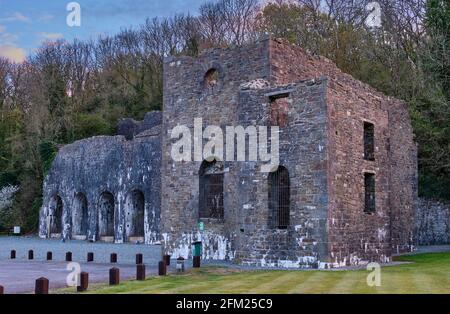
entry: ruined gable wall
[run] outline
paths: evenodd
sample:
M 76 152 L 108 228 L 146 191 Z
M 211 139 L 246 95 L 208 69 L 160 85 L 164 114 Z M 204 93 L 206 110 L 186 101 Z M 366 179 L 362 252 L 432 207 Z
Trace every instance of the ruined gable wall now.
M 390 254 L 390 219 L 391 215 L 389 198 L 390 178 L 389 139 L 389 114 L 384 108 L 383 100 L 375 97 L 357 85 L 352 88 L 341 86 L 336 82 L 330 82 L 330 88 L 328 94 L 330 134 L 330 161 L 329 165 L 330 205 L 329 221 L 330 231 L 330 244 L 331 258 L 338 264 L 347 265 L 370 261 L 385 262 L 389 260 Z M 376 209 L 374 214 L 364 213 L 365 200 L 364 173 L 370 173 L 375 174 L 375 195 Z M 375 161 L 364 160 L 364 121 L 373 123 L 375 128 Z
M 329 221 L 330 235 L 329 243 L 331 259 L 338 264 L 347 264 L 358 263 L 361 259 L 384 260 L 390 255 L 391 229 L 390 217 L 399 222 L 392 225 L 398 228 L 397 237 L 403 237 L 400 241 L 404 244 L 413 227 L 409 218 L 414 209 L 414 191 L 417 185 L 417 178 L 414 178 L 414 157 L 416 153 L 412 146 L 413 144 L 409 118 L 405 109 L 392 109 L 397 100 L 387 97 L 339 70 L 332 62 L 322 57 L 316 58 L 305 53 L 301 48 L 291 45 L 283 40 L 272 40 L 270 46 L 271 62 L 271 76 L 276 82 L 283 83 L 295 80 L 317 78 L 324 75 L 329 78 L 328 102 L 329 106 L 329 174 L 330 178 L 329 185 L 330 211 Z M 376 172 L 377 215 L 372 216 L 364 214 L 363 171 Z M 364 118 L 375 124 L 376 154 L 376 162 L 367 162 L 363 160 L 363 124 Z M 397 211 L 402 205 L 405 210 Z M 388 194 L 392 187 L 393 194 Z

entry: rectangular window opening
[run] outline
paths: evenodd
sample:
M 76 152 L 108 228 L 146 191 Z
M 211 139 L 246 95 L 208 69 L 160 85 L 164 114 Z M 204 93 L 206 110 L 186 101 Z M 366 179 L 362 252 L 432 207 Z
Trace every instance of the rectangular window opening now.
M 364 122 L 364 159 L 370 161 L 374 161 L 375 159 L 375 142 L 374 144 L 375 129 L 374 124 L 368 122 Z

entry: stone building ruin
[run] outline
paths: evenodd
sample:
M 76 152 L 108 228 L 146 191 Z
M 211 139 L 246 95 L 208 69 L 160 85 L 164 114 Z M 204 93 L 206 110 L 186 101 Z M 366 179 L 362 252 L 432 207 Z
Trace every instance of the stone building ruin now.
M 55 238 L 63 237 L 79 240 L 101 241 L 121 243 L 126 242 L 137 242 L 151 244 L 159 241 L 160 233 L 160 198 L 161 178 L 160 174 L 161 160 L 160 138 L 161 132 L 161 112 L 154 112 L 147 114 L 143 122 L 125 119 L 118 124 L 118 136 L 99 136 L 75 142 L 60 149 L 44 182 L 44 197 L 40 217 L 39 236 Z
M 150 113 L 142 123 L 127 119 L 118 124 L 118 136 L 87 139 L 62 147 L 44 183 L 44 203 L 40 217 L 40 237 L 59 237 L 67 233 L 72 238 L 100 241 L 162 243 L 166 252 L 175 257 L 192 257 L 192 242 L 202 240 L 204 259 L 229 260 L 241 264 L 271 267 L 291 267 L 320 268 L 353 265 L 369 261 L 388 262 L 394 253 L 412 250 L 414 242 L 414 217 L 417 204 L 417 151 L 406 106 L 401 101 L 388 97 L 341 71 L 327 59 L 312 57 L 299 48 L 281 40 L 265 39 L 243 47 L 210 49 L 197 57 L 167 57 L 164 63 L 164 108 L 162 113 Z M 195 118 L 203 118 L 203 125 L 236 126 L 266 125 L 280 127 L 280 166 L 271 173 L 259 172 L 260 162 L 247 161 L 235 162 L 215 160 L 213 156 L 202 161 L 176 162 L 171 157 L 171 130 L 178 125 L 185 125 L 192 129 Z

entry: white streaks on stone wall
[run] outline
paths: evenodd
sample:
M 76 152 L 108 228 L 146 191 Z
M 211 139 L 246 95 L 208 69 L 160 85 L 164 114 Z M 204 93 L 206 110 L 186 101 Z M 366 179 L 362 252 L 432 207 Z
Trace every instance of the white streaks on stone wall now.
M 202 258 L 206 260 L 233 260 L 235 256 L 235 253 L 232 249 L 230 239 L 222 235 L 205 231 L 206 232 L 188 233 L 184 233 L 179 236 L 175 247 L 167 246 L 166 249 L 167 253 L 176 258 L 181 257 L 187 259 L 192 257 L 193 242 L 198 241 L 202 241 Z M 171 237 L 167 232 L 162 234 L 164 245 L 174 244 L 170 241 Z

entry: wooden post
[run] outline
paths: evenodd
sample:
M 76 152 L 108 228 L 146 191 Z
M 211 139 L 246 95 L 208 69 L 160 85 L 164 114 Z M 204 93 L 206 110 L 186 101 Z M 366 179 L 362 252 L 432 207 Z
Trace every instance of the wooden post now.
M 137 266 L 136 278 L 138 281 L 142 281 L 146 279 L 146 273 L 145 266 L 144 264 L 140 264 L 138 265 Z
M 10 257 L 12 259 L 16 259 L 16 251 L 15 250 L 11 250 Z
M 113 263 L 117 263 L 117 255 L 116 253 L 112 253 L 110 257 L 110 262 Z
M 4 287 L 2 286 L 0 286 L 0 295 L 4 294 Z
M 159 264 L 158 272 L 159 276 L 165 276 L 167 271 L 166 264 L 164 261 L 160 261 Z
M 193 268 L 200 268 L 201 262 L 201 257 L 199 256 L 194 256 L 193 259 Z
M 82 292 L 87 291 L 89 283 L 89 274 L 85 272 L 81 272 L 80 275 L 80 281 L 78 286 L 77 287 L 77 292 Z
M 94 260 L 94 254 L 93 252 L 89 252 L 87 255 L 87 262 L 93 262 Z
M 46 278 L 42 277 L 38 279 L 37 278 L 35 285 L 35 294 L 48 294 L 49 288 L 49 280 Z
M 29 250 L 28 253 L 28 258 L 29 260 L 33 260 L 34 258 L 34 254 L 33 250 Z
M 47 252 L 47 261 L 52 261 L 52 252 Z

